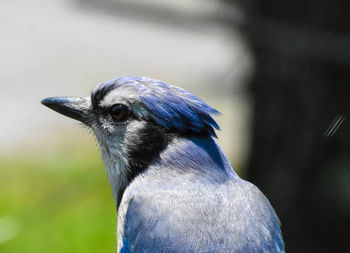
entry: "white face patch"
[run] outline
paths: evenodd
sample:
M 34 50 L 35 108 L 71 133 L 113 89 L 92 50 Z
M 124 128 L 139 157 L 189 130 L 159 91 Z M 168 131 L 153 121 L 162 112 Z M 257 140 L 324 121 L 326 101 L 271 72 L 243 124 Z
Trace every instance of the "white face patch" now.
M 114 104 L 123 103 L 127 103 L 127 101 L 138 101 L 139 99 L 139 97 L 137 93 L 132 87 L 124 86 L 124 87 L 113 90 L 107 94 L 99 104 L 102 107 L 106 107 L 110 106 Z
M 124 104 L 129 106 L 136 118 L 143 119 L 147 119 L 151 118 L 151 114 L 145 108 L 140 101 L 140 97 L 139 95 L 132 86 L 128 86 L 126 85 L 113 90 L 107 94 L 99 104 L 101 107 L 106 108 L 116 104 Z
M 127 157 L 128 143 L 133 142 L 131 141 L 138 137 L 138 133 L 147 123 L 143 121 L 132 120 L 127 122 L 127 124 L 117 125 L 110 125 L 110 129 L 107 131 L 103 131 L 100 126 L 94 126 L 93 129 L 100 147 L 106 170 L 108 174 L 108 178 L 113 190 L 113 194 L 116 196 L 119 191 L 127 185 L 127 179 L 128 162 Z
M 125 133 L 124 140 L 125 146 L 124 144 L 124 149 L 125 151 L 128 147 L 128 143 L 129 144 L 140 137 L 139 134 L 140 130 L 144 128 L 148 124 L 144 121 L 135 121 L 137 120 L 133 121 L 129 124 L 128 123 Z

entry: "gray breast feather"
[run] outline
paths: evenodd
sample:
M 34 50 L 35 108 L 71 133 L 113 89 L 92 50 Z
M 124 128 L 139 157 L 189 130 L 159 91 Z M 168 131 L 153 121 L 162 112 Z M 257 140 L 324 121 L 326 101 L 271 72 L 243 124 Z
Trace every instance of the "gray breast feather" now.
M 146 177 L 137 180 L 130 185 L 123 202 L 124 216 L 119 219 L 121 229 L 118 233 L 120 252 L 197 252 L 284 252 L 284 248 L 279 221 L 273 209 L 268 201 L 258 188 L 246 181 L 240 179 L 220 184 L 209 185 L 198 182 L 171 184 L 161 180 L 148 181 Z

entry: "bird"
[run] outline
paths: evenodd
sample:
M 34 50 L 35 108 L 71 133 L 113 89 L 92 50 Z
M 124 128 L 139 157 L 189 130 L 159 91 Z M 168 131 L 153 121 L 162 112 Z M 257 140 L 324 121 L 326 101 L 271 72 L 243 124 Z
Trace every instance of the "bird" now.
M 285 252 L 285 248 L 279 219 L 269 201 L 255 185 L 240 178 L 215 140 L 217 130 L 221 129 L 213 118 L 219 112 L 191 93 L 183 89 L 152 78 L 122 76 L 104 82 L 97 86 L 88 97 L 49 97 L 42 100 L 42 104 L 59 113 L 81 122 L 93 131 L 100 149 L 115 200 L 118 214 L 117 227 L 117 249 L 119 253 L 138 252 L 194 252 L 233 252 L 240 253 Z

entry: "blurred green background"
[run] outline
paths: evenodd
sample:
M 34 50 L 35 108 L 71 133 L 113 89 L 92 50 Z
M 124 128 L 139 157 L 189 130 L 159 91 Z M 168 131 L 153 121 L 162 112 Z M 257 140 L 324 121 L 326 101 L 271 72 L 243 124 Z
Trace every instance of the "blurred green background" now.
M 2 155 L 0 159 L 1 166 L 0 175 L 0 252 L 115 252 L 116 246 L 116 212 L 110 188 L 96 147 L 87 137 L 78 138 L 63 136 L 63 138 L 46 139 L 47 145 L 42 145 L 40 150 L 26 150 L 6 156 Z

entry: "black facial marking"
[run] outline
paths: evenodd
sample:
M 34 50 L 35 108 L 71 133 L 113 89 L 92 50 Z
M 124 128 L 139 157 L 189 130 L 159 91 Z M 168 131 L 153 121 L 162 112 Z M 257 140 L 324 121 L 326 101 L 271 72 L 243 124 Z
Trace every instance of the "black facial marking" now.
M 164 128 L 153 123 L 149 122 L 146 127 L 142 129 L 138 132 L 138 136 L 132 142 L 128 144 L 127 152 L 128 164 L 128 174 L 127 176 L 128 184 L 140 173 L 150 165 L 152 161 L 154 161 L 165 148 L 174 137 L 175 135 L 170 133 Z M 118 207 L 124 192 L 125 188 L 124 188 L 119 191 L 117 198 Z

